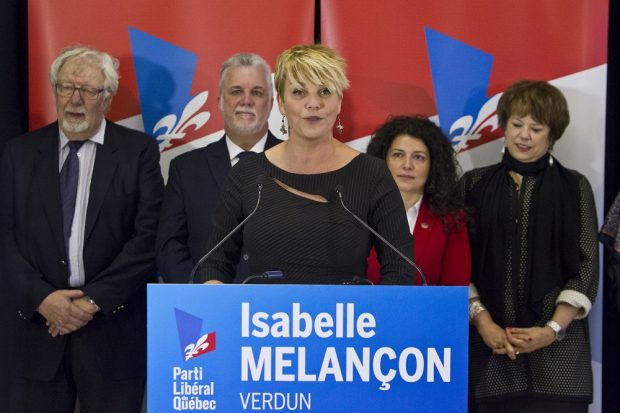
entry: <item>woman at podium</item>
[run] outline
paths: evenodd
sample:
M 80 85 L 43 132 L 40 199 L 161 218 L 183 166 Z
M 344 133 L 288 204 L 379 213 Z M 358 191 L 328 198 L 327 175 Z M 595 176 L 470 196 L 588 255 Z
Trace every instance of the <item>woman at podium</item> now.
M 372 235 L 369 227 L 379 233 L 398 249 L 409 254 L 413 247 L 412 237 L 407 228 L 404 208 L 397 187 L 383 161 L 356 151 L 334 137 L 334 128 L 339 136 L 346 129 L 340 119 L 344 92 L 349 86 L 344 59 L 333 50 L 320 45 L 302 45 L 285 50 L 277 59 L 275 81 L 279 109 L 282 115 L 281 131 L 288 134 L 288 140 L 260 154 L 242 160 L 232 170 L 221 193 L 219 206 L 214 214 L 212 235 L 206 250 L 212 250 L 198 271 L 200 281 L 228 283 L 232 281 L 239 258 L 246 259 L 253 274 L 262 274 L 268 271 L 280 271 L 285 277 L 277 281 L 282 283 L 337 284 L 366 279 L 366 259 L 372 245 L 376 249 L 381 263 L 382 284 L 412 284 L 412 268 L 392 249 Z
M 473 327 L 470 337 L 470 388 L 479 412 L 586 412 L 592 399 L 592 378 L 587 316 L 595 298 L 598 281 L 597 219 L 592 191 L 587 179 L 578 172 L 565 168 L 550 152 L 570 122 L 567 102 L 560 90 L 544 81 L 526 81 L 515 82 L 503 94 L 498 103 L 497 112 L 498 120 L 505 133 L 505 150 L 500 163 L 468 172 L 462 179 L 468 205 L 474 208 L 475 225 L 469 230 L 472 249 L 472 287 L 469 314 Z
M 385 160 L 389 169 L 397 184 L 405 207 L 409 230 L 413 235 L 415 242 L 415 261 L 425 274 L 429 285 L 468 285 L 470 277 L 470 250 L 465 213 L 462 198 L 457 190 L 458 166 L 452 146 L 439 127 L 425 117 L 419 116 L 396 116 L 391 118 L 375 131 L 367 149 L 368 154 Z M 380 268 L 374 249 L 368 259 L 368 278 L 376 284 L 380 279 Z

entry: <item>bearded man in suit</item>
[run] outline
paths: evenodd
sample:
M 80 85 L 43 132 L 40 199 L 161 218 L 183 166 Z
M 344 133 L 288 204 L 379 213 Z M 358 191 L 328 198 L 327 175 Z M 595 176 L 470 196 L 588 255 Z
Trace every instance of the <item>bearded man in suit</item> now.
M 263 151 L 281 142 L 268 129 L 268 119 L 273 103 L 273 87 L 270 67 L 262 57 L 254 54 L 235 54 L 225 61 L 220 70 L 218 105 L 224 119 L 225 134 L 221 139 L 203 148 L 196 149 L 178 156 L 171 161 L 157 238 L 157 255 L 158 273 L 167 282 L 179 283 L 187 282 L 194 266 L 206 252 L 206 247 L 212 223 L 211 216 L 217 204 L 220 190 L 231 168 L 244 156 Z M 248 275 L 247 255 L 243 253 L 238 268 L 238 277 Z

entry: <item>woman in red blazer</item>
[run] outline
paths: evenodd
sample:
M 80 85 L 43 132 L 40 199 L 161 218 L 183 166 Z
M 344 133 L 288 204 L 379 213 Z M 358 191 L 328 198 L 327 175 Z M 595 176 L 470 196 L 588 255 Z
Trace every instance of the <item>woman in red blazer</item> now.
M 385 159 L 401 193 L 414 239 L 414 260 L 426 276 L 429 285 L 468 285 L 470 278 L 470 249 L 463 203 L 457 191 L 458 168 L 455 153 L 448 140 L 439 127 L 425 117 L 417 116 L 397 116 L 391 118 L 376 130 L 367 148 L 367 154 Z M 380 278 L 380 268 L 374 248 L 368 258 L 368 277 L 375 285 Z M 421 280 L 417 278 L 415 283 L 420 284 Z

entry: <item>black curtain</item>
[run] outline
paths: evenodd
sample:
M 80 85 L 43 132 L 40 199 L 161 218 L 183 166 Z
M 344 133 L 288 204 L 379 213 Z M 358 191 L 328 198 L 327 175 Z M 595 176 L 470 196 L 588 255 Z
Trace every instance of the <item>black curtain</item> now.
M 28 111 L 27 102 L 28 95 L 27 82 L 28 73 L 27 62 L 27 2 L 20 0 L 2 0 L 0 4 L 0 77 L 2 84 L 0 88 L 0 120 L 2 127 L 0 135 L 0 154 L 7 139 L 26 131 Z
M 0 155 L 7 140 L 22 133 L 27 130 L 28 98 L 27 23 L 27 0 L 1 0 L 0 5 L 0 73 L 0 124 L 2 128 L 0 134 Z M 620 189 L 620 141 L 617 130 L 620 126 L 620 7 L 617 2 L 610 1 L 608 73 L 605 172 L 605 200 L 604 211 L 608 210 L 610 204 Z M 620 411 L 620 395 L 617 389 L 620 382 L 620 321 L 608 309 L 604 301 L 604 347 L 603 384 L 603 411 Z M 0 344 L 0 411 L 8 411 L 8 393 L 9 383 L 14 371 L 12 334 L 3 334 Z M 14 331 L 14 324 L 16 317 L 11 295 L 7 290 L 6 278 L 12 274 L 0 274 L 0 328 L 6 332 Z M 316 0 L 316 16 L 315 39 L 320 42 L 320 0 Z M 605 295 L 602 291 L 599 298 Z
M 617 1 L 610 1 L 608 65 L 607 78 L 606 150 L 605 155 L 605 194 L 604 211 L 607 212 L 616 195 L 620 189 L 620 136 L 618 130 L 620 126 L 620 7 Z M 618 391 L 618 383 L 620 383 L 620 318 L 619 313 L 614 303 L 616 299 L 610 295 L 611 291 L 611 281 L 607 276 L 609 269 L 608 261 L 611 256 L 606 250 L 604 260 L 603 290 L 599 292 L 599 297 L 603 299 L 603 390 L 602 400 L 604 412 L 620 412 L 620 395 Z
M 620 135 L 618 130 L 620 127 L 620 6 L 617 1 L 610 1 L 608 57 L 607 84 L 606 142 L 605 169 L 605 201 L 604 210 L 608 211 L 609 208 L 620 188 Z
M 27 66 L 27 2 L 22 0 L 2 0 L 0 4 L 0 80 L 2 84 L 0 88 L 0 157 L 8 139 L 26 131 L 28 111 Z M 13 296 L 7 288 L 7 277 L 12 275 L 0 273 L 0 327 L 4 333 L 0 342 L 0 411 L 8 412 L 8 403 L 10 380 L 15 370 L 15 345 L 14 336 L 16 317 L 13 300 Z

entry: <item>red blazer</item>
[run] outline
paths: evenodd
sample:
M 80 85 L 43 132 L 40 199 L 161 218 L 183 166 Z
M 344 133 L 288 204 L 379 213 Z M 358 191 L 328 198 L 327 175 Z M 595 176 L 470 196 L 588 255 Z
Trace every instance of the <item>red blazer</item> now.
M 414 243 L 414 260 L 426 276 L 428 285 L 457 285 L 468 286 L 470 279 L 470 270 L 471 266 L 470 247 L 464 213 L 461 211 L 457 214 L 460 222 L 460 231 L 456 231 L 456 225 L 452 217 L 448 215 L 448 220 L 450 232 L 446 234 L 443 224 L 439 218 L 431 214 L 428 204 L 423 199 L 413 233 Z M 368 258 L 368 265 L 367 276 L 373 283 L 377 284 L 380 278 L 380 267 L 376 253 L 373 247 Z M 415 284 L 421 284 L 420 277 L 416 277 Z

